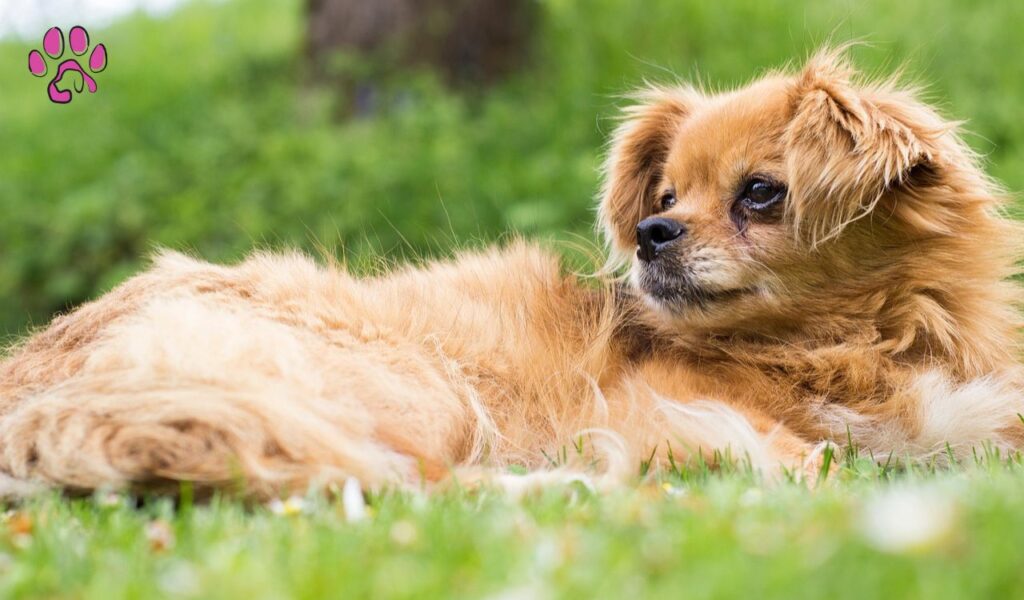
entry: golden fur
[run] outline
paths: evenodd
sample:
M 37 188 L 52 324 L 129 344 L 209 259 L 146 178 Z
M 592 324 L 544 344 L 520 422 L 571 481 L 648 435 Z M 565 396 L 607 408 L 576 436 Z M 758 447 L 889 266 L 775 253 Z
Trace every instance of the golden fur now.
M 170 252 L 159 255 L 151 269 L 53 323 L 15 348 L 0 366 L 0 470 L 10 491 L 32 485 L 80 490 L 114 486 L 173 491 L 183 479 L 207 489 L 230 488 L 258 498 L 354 476 L 373 486 L 495 475 L 514 463 L 542 473 L 556 456 L 574 459 L 576 468 L 612 481 L 633 475 L 643 459 L 655 466 L 728 451 L 766 473 L 815 473 L 823 442 L 853 442 L 879 456 L 962 455 L 981 443 L 1016 449 L 1024 440 L 1018 415 L 1024 408 L 1018 353 L 1018 291 L 1012 282 L 1019 230 L 998 212 L 1004 199 L 949 123 L 894 82 L 860 82 L 839 52 L 821 52 L 797 74 L 772 73 L 737 91 L 713 95 L 684 85 L 642 91 L 612 138 L 599 212 L 615 265 L 629 266 L 630 283 L 595 288 L 565 274 L 554 256 L 525 242 L 363 280 L 295 254 L 258 254 L 238 266 L 216 266 Z M 635 257 L 637 224 L 655 213 L 686 225 L 686 238 L 656 262 L 644 263 Z M 756 173 L 787 186 L 784 206 L 768 217 L 736 207 L 737 186 Z

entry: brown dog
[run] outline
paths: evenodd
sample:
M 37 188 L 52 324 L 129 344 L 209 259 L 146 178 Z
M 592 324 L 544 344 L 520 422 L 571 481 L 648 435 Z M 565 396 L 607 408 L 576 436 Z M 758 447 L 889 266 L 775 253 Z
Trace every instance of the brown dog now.
M 608 477 L 634 474 L 641 460 L 652 457 L 654 465 L 728 450 L 765 472 L 814 472 L 821 442 L 853 442 L 881 456 L 962 455 L 981 443 L 1014 449 L 1022 443 L 1024 396 L 1017 358 L 1017 289 L 1010 283 L 1019 231 L 997 212 L 1004 200 L 950 124 L 893 82 L 859 83 L 838 52 L 817 54 L 798 75 L 772 74 L 738 91 L 712 95 L 684 86 L 643 91 L 613 138 L 600 213 L 614 256 L 629 264 L 631 286 L 592 290 L 561 272 L 556 257 L 524 244 L 363 280 L 296 255 L 258 255 L 235 267 L 215 266 L 174 254 L 161 255 L 152 269 L 57 321 L 25 342 L 0 366 L 0 468 L 12 485 L 26 483 L 86 490 L 108 485 L 166 489 L 185 479 L 211 489 L 239 483 L 254 497 L 353 475 L 372 485 L 439 481 L 452 472 L 490 473 L 512 462 L 539 470 L 565 448 Z

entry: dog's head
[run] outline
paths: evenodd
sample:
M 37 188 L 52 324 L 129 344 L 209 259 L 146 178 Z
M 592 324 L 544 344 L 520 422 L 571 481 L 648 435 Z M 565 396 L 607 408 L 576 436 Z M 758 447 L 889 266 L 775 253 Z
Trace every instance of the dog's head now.
M 826 316 L 879 313 L 897 288 L 934 303 L 959 279 L 976 276 L 967 262 L 981 258 L 977 247 L 1004 241 L 978 239 L 999 230 L 991 210 L 996 201 L 989 184 L 950 123 L 892 81 L 862 83 L 839 52 L 821 52 L 795 75 L 771 74 L 737 91 L 711 95 L 690 87 L 655 88 L 640 93 L 612 138 L 600 208 L 600 219 L 614 254 L 630 262 L 630 280 L 656 312 L 678 323 L 701 328 L 775 330 L 798 328 Z M 985 278 L 1004 277 L 1005 258 L 992 258 L 993 267 L 981 266 Z M 957 256 L 957 243 L 971 256 Z

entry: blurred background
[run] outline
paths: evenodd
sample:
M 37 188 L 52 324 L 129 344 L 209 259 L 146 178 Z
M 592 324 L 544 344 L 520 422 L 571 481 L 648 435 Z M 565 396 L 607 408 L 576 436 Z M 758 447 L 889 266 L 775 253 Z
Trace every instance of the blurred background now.
M 699 79 L 718 89 L 739 84 L 767 69 L 798 61 L 825 41 L 866 40 L 853 54 L 863 70 L 882 73 L 905 63 L 909 77 L 928 84 L 929 96 L 949 115 L 966 120 L 971 144 L 990 160 L 990 171 L 1014 192 L 1024 186 L 1024 46 L 1024 2 L 949 0 L 821 0 L 797 1 L 611 0 L 0 0 L 0 334 L 10 337 L 108 289 L 136 270 L 157 245 L 194 251 L 211 260 L 236 260 L 255 247 L 295 246 L 336 255 L 364 270 L 380 261 L 447 255 L 454 248 L 494 242 L 511 232 L 567 242 L 563 247 L 585 247 L 594 240 L 592 207 L 600 155 L 621 95 L 642 80 Z M 46 82 L 27 73 L 26 57 L 50 25 L 67 29 L 81 22 L 109 50 L 109 68 L 96 76 L 99 92 L 56 106 L 46 98 Z

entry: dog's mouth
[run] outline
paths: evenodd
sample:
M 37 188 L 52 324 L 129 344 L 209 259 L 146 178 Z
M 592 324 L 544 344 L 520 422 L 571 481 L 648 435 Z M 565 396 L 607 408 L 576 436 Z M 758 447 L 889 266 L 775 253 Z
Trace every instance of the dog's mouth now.
M 679 273 L 668 273 L 659 268 L 645 268 L 637 270 L 634 279 L 637 288 L 656 304 L 674 311 L 682 310 L 686 308 L 699 308 L 704 309 L 740 298 L 754 291 L 752 287 L 741 287 L 721 289 L 712 288 L 695 281 L 693 275 L 687 271 Z
M 748 294 L 751 290 L 747 288 L 738 288 L 722 290 L 714 290 L 692 285 L 667 285 L 660 283 L 644 286 L 643 291 L 654 300 L 664 305 L 681 307 L 690 306 L 705 308 L 732 300 Z

